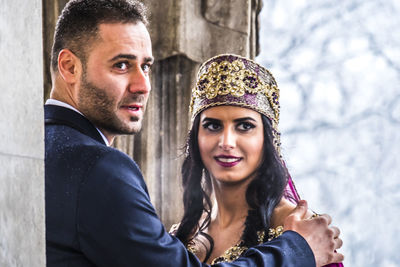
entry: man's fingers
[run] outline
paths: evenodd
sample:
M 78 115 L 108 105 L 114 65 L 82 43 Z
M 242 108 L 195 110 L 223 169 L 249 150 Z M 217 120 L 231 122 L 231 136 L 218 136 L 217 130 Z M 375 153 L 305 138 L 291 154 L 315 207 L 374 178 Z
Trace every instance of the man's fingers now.
M 338 227 L 332 226 L 330 227 L 333 232 L 333 236 L 335 244 L 335 249 L 338 249 L 342 247 L 343 243 L 343 242 L 339 237 L 340 233 L 340 229 Z
M 334 238 L 338 238 L 340 234 L 340 229 L 338 227 L 332 226 L 331 227 L 332 231 L 333 230 L 334 235 L 333 236 Z
M 336 238 L 335 240 L 334 238 L 335 245 L 335 249 L 338 249 L 342 247 L 343 243 L 343 242 L 340 238 Z
M 327 225 L 331 225 L 330 224 L 332 220 L 331 216 L 330 216 L 327 214 L 322 214 L 316 217 L 311 218 L 311 220 L 321 220 L 326 221 Z
M 331 261 L 331 263 L 336 263 L 343 262 L 344 259 L 344 255 L 340 253 L 335 252 L 334 254 L 333 252 L 333 257 Z

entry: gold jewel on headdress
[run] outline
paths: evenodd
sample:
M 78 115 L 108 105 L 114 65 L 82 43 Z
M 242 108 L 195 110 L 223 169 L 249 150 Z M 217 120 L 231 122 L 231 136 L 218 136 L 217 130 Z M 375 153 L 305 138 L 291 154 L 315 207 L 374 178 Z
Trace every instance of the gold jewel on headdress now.
M 192 115 L 192 121 L 202 111 L 213 106 L 230 105 L 238 106 L 252 109 L 268 117 L 271 121 L 273 129 L 274 145 L 280 155 L 280 135 L 278 128 L 280 108 L 279 103 L 279 91 L 275 79 L 269 71 L 253 61 L 236 55 L 220 55 L 210 59 L 201 66 L 198 75 L 196 85 L 192 92 L 190 111 Z

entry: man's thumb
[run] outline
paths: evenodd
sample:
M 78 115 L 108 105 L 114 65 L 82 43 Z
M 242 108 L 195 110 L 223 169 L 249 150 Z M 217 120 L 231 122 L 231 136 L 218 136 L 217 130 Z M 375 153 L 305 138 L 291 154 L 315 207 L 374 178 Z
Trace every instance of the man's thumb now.
M 295 216 L 297 219 L 302 220 L 300 219 L 305 219 L 305 217 L 307 213 L 308 209 L 308 205 L 306 200 L 300 200 L 297 204 L 296 208 L 292 211 L 290 215 Z

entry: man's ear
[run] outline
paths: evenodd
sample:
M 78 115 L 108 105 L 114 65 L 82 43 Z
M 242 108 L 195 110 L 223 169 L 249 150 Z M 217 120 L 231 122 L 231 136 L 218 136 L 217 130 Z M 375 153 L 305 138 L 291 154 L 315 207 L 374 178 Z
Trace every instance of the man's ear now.
M 80 59 L 73 53 L 68 49 L 65 49 L 61 50 L 58 56 L 58 70 L 61 76 L 66 83 L 73 84 L 80 80 L 80 77 L 82 69 L 82 65 Z

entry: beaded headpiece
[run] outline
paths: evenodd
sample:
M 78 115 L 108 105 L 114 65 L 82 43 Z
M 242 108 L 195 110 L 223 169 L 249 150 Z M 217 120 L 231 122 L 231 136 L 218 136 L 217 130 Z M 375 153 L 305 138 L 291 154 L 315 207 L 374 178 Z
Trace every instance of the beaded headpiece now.
M 280 111 L 279 100 L 279 91 L 276 81 L 270 72 L 262 66 L 251 60 L 240 56 L 228 54 L 224 54 L 212 58 L 201 65 L 197 77 L 197 82 L 192 92 L 190 111 L 192 115 L 192 122 L 197 115 L 204 110 L 211 107 L 226 105 L 237 106 L 252 109 L 266 116 L 270 119 L 273 130 L 273 138 L 274 146 L 280 156 L 280 134 L 278 130 L 279 115 Z

